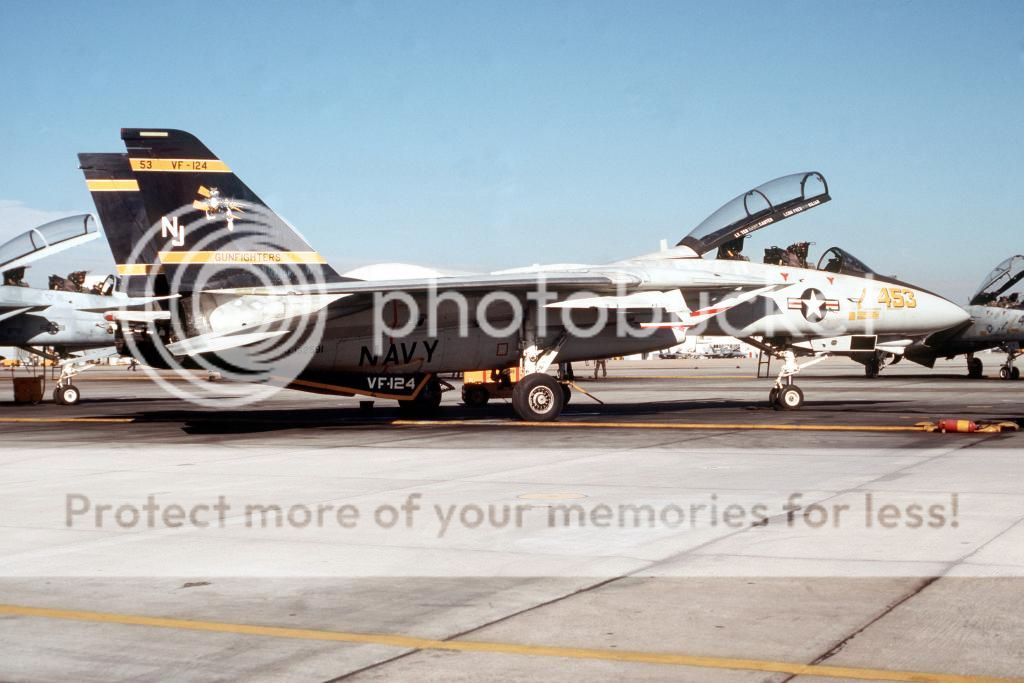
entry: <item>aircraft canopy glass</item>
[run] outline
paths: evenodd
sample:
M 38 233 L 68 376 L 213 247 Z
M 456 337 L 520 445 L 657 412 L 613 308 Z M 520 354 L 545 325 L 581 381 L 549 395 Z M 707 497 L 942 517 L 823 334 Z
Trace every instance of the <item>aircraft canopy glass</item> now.
M 868 274 L 875 274 L 875 271 L 868 266 L 862 261 L 848 252 L 838 247 L 832 247 L 822 254 L 817 265 L 817 269 L 835 273 L 862 276 Z
M 744 238 L 749 234 L 764 227 L 817 206 L 830 200 L 827 183 L 819 172 L 805 172 L 780 177 L 759 186 L 733 199 L 708 217 L 679 242 L 677 246 L 687 246 L 699 255 L 703 255 L 730 242 Z
M 985 305 L 1015 308 L 1024 307 L 1024 301 L 1020 296 L 1020 292 L 1011 292 L 1024 277 L 1024 255 L 1015 255 L 1003 261 L 990 272 L 982 282 L 978 290 L 971 299 L 970 305 Z
M 92 215 L 84 214 L 60 219 L 31 229 L 17 236 L 0 246 L 0 270 L 6 270 L 23 266 L 28 263 L 65 249 L 91 240 L 99 236 Z

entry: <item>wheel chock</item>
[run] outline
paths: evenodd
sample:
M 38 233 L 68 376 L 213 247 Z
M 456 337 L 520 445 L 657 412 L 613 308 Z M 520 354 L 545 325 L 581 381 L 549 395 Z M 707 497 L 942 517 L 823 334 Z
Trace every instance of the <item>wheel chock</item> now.
M 921 427 L 923 431 L 931 432 L 950 433 L 995 433 L 1013 431 L 1019 431 L 1018 423 L 1008 421 L 978 422 L 970 420 L 945 418 L 934 422 L 925 422 L 917 423 L 916 426 Z

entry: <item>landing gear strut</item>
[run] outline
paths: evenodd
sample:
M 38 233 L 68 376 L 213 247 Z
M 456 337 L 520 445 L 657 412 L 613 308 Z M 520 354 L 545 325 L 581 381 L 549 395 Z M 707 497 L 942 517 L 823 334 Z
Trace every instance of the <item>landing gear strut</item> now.
M 769 405 L 777 410 L 794 410 L 800 408 L 804 403 L 804 395 L 801 389 L 794 384 L 793 377 L 803 369 L 822 361 L 827 358 L 828 354 L 820 355 L 802 365 L 796 362 L 796 357 L 793 351 L 787 350 L 780 354 L 784 361 L 783 366 L 769 394 Z
M 419 416 L 427 416 L 435 414 L 440 406 L 444 389 L 440 380 L 435 376 L 431 376 L 415 398 L 410 400 L 399 400 L 399 410 L 405 414 Z
M 567 337 L 564 332 L 551 344 L 544 347 L 539 346 L 535 336 L 535 327 L 527 321 L 524 328 L 524 347 L 522 351 L 522 369 L 526 373 L 513 388 L 512 399 L 513 409 L 519 418 L 526 421 L 544 422 L 556 420 L 569 399 L 569 393 L 566 386 L 546 373 L 557 357 Z
M 562 385 L 553 377 L 545 373 L 535 372 L 527 375 L 516 384 L 513 390 L 512 399 L 513 408 L 518 416 L 523 420 L 540 422 L 551 421 L 557 418 L 563 409 L 565 402 L 565 394 Z
M 60 374 L 57 385 L 53 392 L 52 396 L 55 404 L 71 406 L 80 402 L 81 392 L 73 383 L 73 377 L 92 366 L 87 361 L 78 359 L 62 361 Z
M 1020 378 L 1020 370 L 1014 364 L 1015 359 L 1022 353 L 1017 344 L 1010 346 L 1005 346 L 1001 348 L 1008 354 L 1006 359 L 999 371 L 1000 378 L 1016 380 Z

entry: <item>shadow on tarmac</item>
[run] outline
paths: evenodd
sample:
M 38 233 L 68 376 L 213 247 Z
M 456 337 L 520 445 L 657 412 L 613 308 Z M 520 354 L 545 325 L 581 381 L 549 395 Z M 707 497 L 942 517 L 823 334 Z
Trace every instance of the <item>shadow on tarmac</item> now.
M 490 422 L 491 420 L 516 420 L 510 404 L 499 403 L 477 408 L 462 406 L 443 406 L 429 416 L 411 415 L 392 407 L 375 407 L 370 412 L 355 408 L 282 409 L 225 411 L 175 410 L 136 413 L 134 417 L 137 423 L 182 423 L 182 430 L 189 434 L 204 435 L 262 433 L 297 429 L 358 428 L 373 426 L 400 429 L 404 426 L 390 424 L 395 420 L 437 421 L 440 428 L 449 420 Z M 603 405 L 581 403 L 567 406 L 561 416 L 560 421 L 596 421 L 628 422 L 640 420 L 669 423 L 683 418 L 705 422 L 737 422 L 735 411 L 745 411 L 738 416 L 745 421 L 750 420 L 750 412 L 762 411 L 777 416 L 771 420 L 827 412 L 843 412 L 888 404 L 900 404 L 909 402 L 893 400 L 819 401 L 808 403 L 802 411 L 777 412 L 765 402 L 752 403 L 748 401 L 680 401 Z M 696 418 L 691 414 L 698 411 L 711 411 L 710 415 Z M 461 423 L 460 428 L 473 427 Z

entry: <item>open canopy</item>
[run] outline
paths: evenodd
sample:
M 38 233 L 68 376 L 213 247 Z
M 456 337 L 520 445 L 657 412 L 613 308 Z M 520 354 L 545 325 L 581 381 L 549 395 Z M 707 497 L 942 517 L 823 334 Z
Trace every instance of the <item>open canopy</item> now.
M 1001 298 L 1012 296 L 1011 290 L 1024 278 L 1024 255 L 1015 255 L 1003 261 L 990 272 L 982 282 L 979 288 L 970 301 L 970 305 L 998 305 Z M 1013 303 L 1017 303 L 1019 296 L 1013 296 Z
M 759 229 L 817 206 L 830 200 L 827 183 L 819 172 L 805 172 L 780 177 L 759 186 L 733 199 L 708 217 L 679 242 L 678 246 L 687 246 L 699 255 L 703 255 L 732 241 L 742 238 Z
M 17 236 L 0 246 L 0 270 L 5 271 L 25 266 L 30 263 L 68 248 L 82 244 L 98 237 L 98 233 L 93 217 L 89 214 L 82 214 L 59 219 L 31 229 Z

